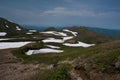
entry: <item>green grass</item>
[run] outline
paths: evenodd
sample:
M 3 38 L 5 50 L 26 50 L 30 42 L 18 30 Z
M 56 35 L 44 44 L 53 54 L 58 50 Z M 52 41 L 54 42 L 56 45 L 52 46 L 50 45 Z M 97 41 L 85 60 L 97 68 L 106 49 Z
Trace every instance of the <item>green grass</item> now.
M 64 64 L 60 65 L 57 65 L 59 66 L 52 69 L 44 71 L 45 72 L 41 74 L 41 72 L 39 72 L 34 76 L 35 77 L 31 79 L 34 80 L 71 80 L 71 79 L 68 73 L 72 68 L 70 64 Z
M 30 56 L 25 55 L 25 52 L 30 49 L 39 49 L 45 47 L 42 43 L 38 43 L 31 45 L 20 48 L 13 51 L 12 52 L 16 57 L 21 58 L 24 60 L 24 63 L 40 63 L 51 64 L 55 64 L 59 62 L 60 61 L 68 59 L 66 60 L 70 59 L 68 60 L 73 60 L 75 58 L 79 57 L 81 55 L 90 55 L 88 54 L 92 55 L 94 53 L 90 53 L 89 50 L 88 50 L 85 48 L 79 48 L 75 47 L 77 48 L 71 47 L 66 47 L 60 44 L 56 44 L 55 42 L 55 44 L 51 43 L 53 45 L 60 46 L 62 51 L 63 50 L 65 51 L 62 53 L 54 53 L 40 54 L 34 54 Z
M 112 68 L 116 59 L 118 58 L 119 55 L 120 57 L 120 51 L 116 50 L 118 51 L 112 51 L 105 55 L 96 57 L 97 61 L 96 59 L 97 63 L 97 69 L 100 71 L 105 71 Z
M 95 69 L 99 71 L 106 72 L 114 68 L 115 67 L 115 63 L 120 55 L 120 46 L 117 44 L 111 44 L 113 45 L 109 45 L 105 46 L 107 45 L 101 46 L 99 46 L 95 48 L 96 52 L 95 51 L 96 55 L 95 53 L 92 57 L 88 57 L 90 58 L 84 63 L 88 64 L 88 66 L 90 65 L 94 65 Z

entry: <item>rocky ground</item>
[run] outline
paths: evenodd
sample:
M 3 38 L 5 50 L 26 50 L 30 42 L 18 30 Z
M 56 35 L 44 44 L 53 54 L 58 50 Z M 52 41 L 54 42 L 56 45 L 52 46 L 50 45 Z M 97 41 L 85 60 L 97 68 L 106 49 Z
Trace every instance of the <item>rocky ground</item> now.
M 52 67 L 50 66 L 49 66 L 42 64 L 23 64 L 21 59 L 18 59 L 11 54 L 11 50 L 9 49 L 5 50 L 0 50 L 0 80 L 29 80 L 39 72 L 41 71 L 41 74 L 44 70 L 49 69 Z

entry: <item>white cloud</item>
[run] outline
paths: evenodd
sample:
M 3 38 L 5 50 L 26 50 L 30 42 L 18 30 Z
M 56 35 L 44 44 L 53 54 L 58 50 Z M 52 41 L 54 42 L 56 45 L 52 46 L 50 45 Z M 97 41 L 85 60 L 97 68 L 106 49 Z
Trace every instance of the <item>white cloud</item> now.
M 68 16 L 95 16 L 95 13 L 93 11 L 83 10 L 71 10 L 67 8 L 61 7 L 57 7 L 51 10 L 48 10 L 43 12 L 43 15 L 47 15 L 56 16 L 54 15 L 58 16 L 62 15 L 63 17 L 63 15 Z
M 57 7 L 55 8 L 54 8 L 50 10 L 43 11 L 41 14 L 41 16 L 72 16 L 85 17 L 98 17 L 98 18 L 102 17 L 100 18 L 104 17 L 102 18 L 106 17 L 119 16 L 120 16 L 120 13 L 116 12 L 98 12 L 94 10 L 83 9 L 79 9 L 75 10 L 76 9 L 72 10 L 74 9 L 70 9 L 63 7 Z

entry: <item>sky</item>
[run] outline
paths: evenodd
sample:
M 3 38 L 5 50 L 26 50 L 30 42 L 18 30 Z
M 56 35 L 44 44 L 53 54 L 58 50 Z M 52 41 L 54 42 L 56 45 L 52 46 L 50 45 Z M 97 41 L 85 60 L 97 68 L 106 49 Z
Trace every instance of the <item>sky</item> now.
M 87 26 L 104 28 L 115 29 L 120 29 L 120 0 L 0 0 L 0 17 L 2 17 L 15 22 L 19 24 L 31 25 L 48 26 Z

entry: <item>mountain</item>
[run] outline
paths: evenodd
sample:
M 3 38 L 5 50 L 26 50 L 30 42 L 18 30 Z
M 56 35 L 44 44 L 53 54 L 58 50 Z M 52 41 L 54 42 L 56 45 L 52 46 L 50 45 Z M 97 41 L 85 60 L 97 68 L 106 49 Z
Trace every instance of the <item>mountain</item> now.
M 6 19 L 0 17 L 0 32 L 1 34 L 5 33 L 6 35 L 4 36 L 9 36 L 20 35 L 25 34 L 28 30 L 24 28 L 18 24 L 17 24 Z
M 120 35 L 120 30 L 112 29 L 96 28 L 94 27 L 89 27 L 83 26 L 85 27 L 89 30 L 95 33 L 100 34 L 105 36 L 114 37 L 119 37 Z M 36 26 L 26 25 L 22 25 L 24 28 L 29 29 L 34 29 L 38 31 L 43 31 L 49 28 L 49 26 Z M 66 28 L 70 28 L 66 26 L 58 26 L 54 28 L 58 29 L 56 30 L 61 30 Z M 80 26 L 75 26 L 78 27 Z M 71 27 L 72 27 L 72 26 L 71 25 Z
M 54 27 L 50 27 L 44 30 L 45 31 L 59 31 Z
M 39 26 L 27 25 L 22 25 L 24 28 L 29 29 L 33 29 L 39 31 L 43 31 L 49 27 L 47 26 Z
M 51 26 L 40 26 L 28 25 L 22 25 L 24 28 L 29 29 L 33 29 L 39 31 L 43 31 L 49 28 Z M 61 30 L 67 27 L 63 26 L 55 26 L 54 28 L 58 29 L 56 30 Z
M 78 41 L 82 41 L 88 43 L 97 43 L 95 44 L 100 43 L 106 42 L 112 40 L 112 39 L 113 38 L 109 37 L 99 34 L 96 33 L 91 31 L 85 27 L 83 26 L 77 27 L 76 26 L 68 28 L 69 30 L 77 32 L 78 34 L 76 37 L 77 42 Z
M 107 29 L 99 28 L 89 27 L 85 27 L 88 29 L 93 32 L 107 36 L 114 37 L 119 37 L 120 35 L 120 30 L 112 29 Z

